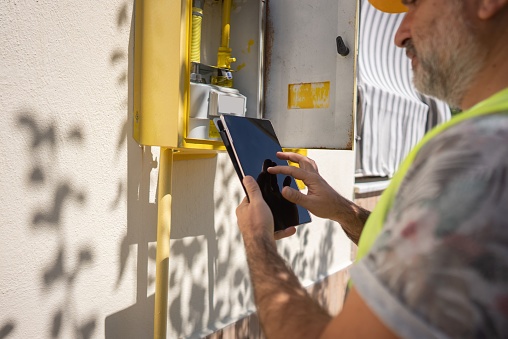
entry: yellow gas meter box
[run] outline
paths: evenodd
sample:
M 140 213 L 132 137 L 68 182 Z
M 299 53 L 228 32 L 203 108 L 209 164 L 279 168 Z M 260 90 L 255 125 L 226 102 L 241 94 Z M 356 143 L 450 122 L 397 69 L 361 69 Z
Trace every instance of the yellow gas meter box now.
M 231 114 L 270 119 L 283 147 L 289 148 L 352 149 L 354 133 L 354 118 L 356 106 L 356 88 L 355 73 L 357 42 L 358 1 L 328 0 L 284 0 L 272 1 L 250 0 L 137 0 L 135 5 L 134 102 L 134 137 L 139 144 L 164 147 L 187 152 L 206 153 L 224 149 L 212 120 L 222 114 Z

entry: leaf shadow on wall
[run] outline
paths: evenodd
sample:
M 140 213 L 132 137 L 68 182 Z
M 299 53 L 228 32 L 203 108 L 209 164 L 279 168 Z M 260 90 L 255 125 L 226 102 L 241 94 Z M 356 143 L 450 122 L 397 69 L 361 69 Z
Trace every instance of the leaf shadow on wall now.
M 16 327 L 14 321 L 8 321 L 7 323 L 3 325 L 0 329 L 0 339 L 3 339 L 7 337 L 8 335 L 13 333 L 13 331 L 15 328 Z
M 202 329 L 208 324 L 209 316 L 215 313 L 215 305 L 214 282 L 222 277 L 217 276 L 218 242 L 215 226 L 214 179 L 216 175 L 217 157 L 207 159 L 179 161 L 174 163 L 173 176 L 172 222 L 171 237 L 171 249 L 169 265 L 170 275 L 169 288 L 180 292 L 176 298 L 169 300 L 169 328 L 180 336 L 188 335 L 188 328 Z M 181 312 L 182 308 L 189 311 Z
M 42 185 L 46 186 L 48 177 L 58 177 L 59 182 L 55 185 L 53 202 L 47 210 L 35 212 L 33 216 L 32 223 L 34 227 L 59 227 L 62 210 L 66 205 L 68 200 L 72 200 L 81 204 L 85 203 L 86 195 L 75 188 L 68 182 L 64 179 L 60 179 L 60 173 L 56 173 L 57 169 L 41 159 L 40 155 L 44 149 L 51 154 L 56 154 L 57 147 L 67 147 L 72 146 L 72 142 L 76 142 L 81 143 L 84 138 L 80 127 L 76 126 L 72 127 L 67 133 L 64 145 L 58 144 L 56 139 L 57 127 L 53 122 L 44 127 L 34 118 L 38 114 L 30 109 L 23 109 L 18 111 L 18 128 L 27 132 L 31 139 L 30 148 L 31 157 L 30 158 L 34 166 L 27 177 L 27 183 L 38 187 Z
M 51 198 L 47 202 L 41 201 L 44 207 L 34 210 L 31 222 L 32 228 L 38 232 L 49 230 L 59 230 L 54 235 L 57 239 L 56 258 L 41 271 L 42 293 L 50 293 L 57 290 L 62 292 L 63 298 L 48 322 L 50 336 L 56 338 L 60 336 L 64 322 L 74 323 L 74 332 L 85 338 L 90 338 L 93 334 L 96 320 L 94 316 L 89 317 L 83 324 L 81 320 L 74 318 L 69 310 L 74 307 L 72 299 L 74 284 L 77 276 L 93 262 L 93 251 L 85 244 L 75 253 L 74 249 L 69 246 L 64 234 L 66 225 L 62 219 L 64 212 L 73 205 L 86 205 L 86 194 L 76 187 L 78 183 L 72 182 L 64 177 L 72 178 L 74 174 L 62 172 L 59 168 L 60 160 L 57 156 L 59 151 L 74 151 L 84 142 L 84 135 L 80 126 L 76 124 L 66 131 L 62 131 L 60 125 L 40 119 L 41 114 L 31 108 L 24 108 L 17 111 L 17 122 L 16 127 L 23 133 L 27 134 L 30 141 L 28 145 L 28 158 L 32 168 L 25 179 L 32 192 L 43 198 L 48 191 Z M 66 267 L 69 255 L 65 256 L 66 252 L 77 256 L 75 267 L 71 268 Z M 0 334 L 5 337 L 14 329 L 12 322 L 2 328 Z
M 134 38 L 134 13 L 132 13 L 131 21 L 127 20 L 130 3 L 124 2 L 117 12 L 116 23 L 119 31 L 130 24 L 130 31 L 128 55 L 119 49 L 113 50 L 110 55 L 110 65 L 118 70 L 119 75 L 115 86 L 122 88 L 126 85 L 126 118 L 120 130 L 117 143 L 117 152 L 114 160 L 118 161 L 125 146 L 127 147 L 127 186 L 122 181 L 118 181 L 116 197 L 109 206 L 110 210 L 116 209 L 126 197 L 127 203 L 127 232 L 119 247 L 119 263 L 115 288 L 118 289 L 124 281 L 130 258 L 136 254 L 136 302 L 131 306 L 107 316 L 105 320 L 105 339 L 123 338 L 127 339 L 148 338 L 154 337 L 154 314 L 155 300 L 154 295 L 147 296 L 148 286 L 154 283 L 155 277 L 149 276 L 148 267 L 149 262 L 155 262 L 155 254 L 149 244 L 156 241 L 157 219 L 157 204 L 150 202 L 150 176 L 153 170 L 158 168 L 158 160 L 153 156 L 151 147 L 147 146 L 140 147 L 133 138 L 133 112 Z M 119 69 L 118 64 L 127 57 L 128 69 Z M 137 248 L 137 253 L 132 251 Z
M 116 197 L 109 206 L 114 210 L 121 202 L 123 197 L 127 194 L 127 234 L 121 243 L 119 256 L 120 262 L 117 275 L 117 289 L 124 281 L 133 252 L 137 245 L 137 295 L 135 304 L 106 318 L 105 338 L 136 338 L 153 336 L 154 295 L 147 297 L 147 288 L 154 283 L 154 277 L 147 273 L 147 263 L 155 261 L 155 249 L 147 244 L 156 240 L 157 214 L 157 206 L 149 203 L 150 172 L 159 165 L 153 161 L 150 147 L 140 148 L 132 138 L 133 114 L 133 33 L 133 15 L 130 22 L 131 28 L 128 55 L 124 53 L 121 48 L 112 50 L 108 60 L 112 68 L 118 69 L 117 85 L 121 86 L 127 78 L 128 90 L 128 107 L 127 118 L 121 130 L 117 145 L 119 151 L 127 143 L 128 169 L 127 185 L 118 182 Z M 217 237 L 224 233 L 224 229 L 216 234 L 214 222 L 214 210 L 215 206 L 213 192 L 216 167 L 216 159 L 183 161 L 174 168 L 189 166 L 189 171 L 181 171 L 178 177 L 174 176 L 172 217 L 170 271 L 174 262 L 181 261 L 185 262 L 186 272 L 193 271 L 198 261 L 204 257 L 203 267 L 204 275 L 198 279 L 192 280 L 189 289 L 190 297 L 184 301 L 175 300 L 169 307 L 170 324 L 181 334 L 182 324 L 191 324 L 193 328 L 200 329 L 207 325 L 205 314 L 219 314 L 218 310 L 228 305 L 227 301 L 214 301 L 214 282 L 226 277 L 217 275 L 217 267 L 221 266 L 224 273 L 228 265 L 217 263 Z M 128 6 L 124 3 L 117 12 L 116 22 L 118 29 L 128 24 Z M 170 277 L 170 289 L 180 290 L 183 279 L 173 273 Z M 122 72 L 119 65 L 128 58 L 128 72 Z M 237 180 L 232 171 L 231 180 Z M 181 310 L 185 308 L 190 310 L 184 314 Z

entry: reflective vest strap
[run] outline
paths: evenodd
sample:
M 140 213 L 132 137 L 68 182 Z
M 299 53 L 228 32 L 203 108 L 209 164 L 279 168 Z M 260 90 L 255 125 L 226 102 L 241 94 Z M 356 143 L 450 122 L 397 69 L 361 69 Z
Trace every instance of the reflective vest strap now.
M 382 194 L 378 203 L 366 222 L 359 241 L 356 260 L 359 260 L 367 254 L 383 228 L 386 217 L 391 207 L 402 181 L 421 148 L 434 137 L 451 127 L 465 120 L 488 114 L 497 113 L 508 113 L 508 88 L 507 88 L 475 106 L 469 110 L 456 116 L 449 121 L 435 128 L 427 133 L 419 144 L 418 143 L 402 163 L 395 175 L 393 177 L 390 184 Z

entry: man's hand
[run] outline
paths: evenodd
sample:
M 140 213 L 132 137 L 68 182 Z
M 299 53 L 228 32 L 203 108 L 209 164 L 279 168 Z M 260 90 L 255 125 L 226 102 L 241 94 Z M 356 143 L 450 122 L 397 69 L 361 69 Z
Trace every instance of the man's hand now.
M 257 182 L 261 190 L 262 196 L 272 212 L 274 220 L 274 230 L 278 232 L 287 228 L 288 227 L 298 225 L 299 219 L 299 215 L 297 206 L 283 197 L 278 184 L 277 175 L 272 174 L 267 171 L 269 167 L 276 166 L 276 163 L 267 158 L 263 164 L 262 172 L 258 175 Z M 283 187 L 290 186 L 291 180 L 290 176 L 287 175 L 283 183 Z
M 302 180 L 308 188 L 307 195 L 302 193 L 289 187 L 285 187 L 282 191 L 283 197 L 292 202 L 305 208 L 318 217 L 330 219 L 339 222 L 347 235 L 354 243 L 358 244 L 359 238 L 370 212 L 358 206 L 342 196 L 338 193 L 319 175 L 317 166 L 313 160 L 305 156 L 299 154 L 287 152 L 277 152 L 277 158 L 284 160 L 289 160 L 299 164 L 300 168 L 292 166 L 278 166 L 268 168 L 268 172 L 274 174 L 279 173 L 292 176 L 296 179 Z
M 287 152 L 280 152 L 276 154 L 279 159 L 292 161 L 299 164 L 300 168 L 292 166 L 277 166 L 268 168 L 268 172 L 275 174 L 279 173 L 292 176 L 296 179 L 302 180 L 308 188 L 307 195 L 289 187 L 284 187 L 282 194 L 286 199 L 305 208 L 318 217 L 336 220 L 337 216 L 338 206 L 341 201 L 340 196 L 319 174 L 317 166 L 313 160 L 305 156 L 299 154 Z
M 262 237 L 265 233 L 274 234 L 274 223 L 272 214 L 270 209 L 263 198 L 258 183 L 251 176 L 247 176 L 243 179 L 243 183 L 249 197 L 248 200 L 246 196 L 237 208 L 236 213 L 239 227 L 244 239 L 249 239 Z
M 296 227 L 290 227 L 274 234 L 274 223 L 272 214 L 270 209 L 263 198 L 258 184 L 252 177 L 246 176 L 243 181 L 245 188 L 250 199 L 250 203 L 246 196 L 238 207 L 236 211 L 239 227 L 243 237 L 249 239 L 257 237 L 262 237 L 264 233 L 270 235 L 270 238 L 277 240 L 293 235 L 296 231 Z

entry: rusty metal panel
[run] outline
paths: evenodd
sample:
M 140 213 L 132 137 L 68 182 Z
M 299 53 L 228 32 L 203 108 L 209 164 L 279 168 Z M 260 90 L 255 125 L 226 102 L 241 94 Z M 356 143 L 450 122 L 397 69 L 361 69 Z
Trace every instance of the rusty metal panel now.
M 269 0 L 266 5 L 265 65 L 264 88 L 264 104 L 263 115 L 272 121 L 282 147 L 298 148 L 352 149 L 354 130 L 354 115 L 356 106 L 355 73 L 356 51 L 357 1 L 335 0 L 322 0 L 318 1 L 306 0 Z M 323 91 L 315 90 L 305 84 L 324 84 L 328 83 L 329 88 L 325 98 L 311 97 L 323 95 Z M 349 50 L 349 55 L 343 56 L 338 53 L 337 40 L 339 35 Z M 293 105 L 295 97 L 295 90 L 304 91 L 302 103 Z

